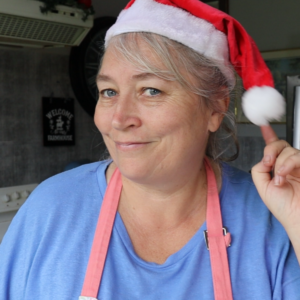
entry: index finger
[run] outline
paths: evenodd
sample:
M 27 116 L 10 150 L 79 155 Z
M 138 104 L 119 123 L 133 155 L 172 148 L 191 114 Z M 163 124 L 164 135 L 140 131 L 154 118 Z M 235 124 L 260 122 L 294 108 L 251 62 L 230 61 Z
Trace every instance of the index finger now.
M 263 137 L 267 146 L 269 144 L 271 143 L 279 140 L 275 132 L 271 126 L 269 125 L 265 125 L 260 127 L 262 134 Z

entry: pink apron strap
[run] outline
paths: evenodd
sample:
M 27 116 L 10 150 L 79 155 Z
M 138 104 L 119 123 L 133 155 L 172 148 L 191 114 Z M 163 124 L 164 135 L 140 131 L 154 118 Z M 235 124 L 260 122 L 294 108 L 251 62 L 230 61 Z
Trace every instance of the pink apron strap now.
M 112 176 L 106 191 L 102 204 L 93 242 L 84 282 L 81 295 L 78 300 L 92 300 L 97 299 L 99 289 L 107 253 L 110 239 L 119 201 L 122 188 L 122 182 L 121 175 L 118 169 L 116 169 Z
M 227 251 L 226 247 L 230 244 L 230 235 L 228 232 L 224 237 L 222 225 L 222 220 L 219 199 L 216 181 L 214 173 L 207 158 L 205 158 L 205 165 L 207 176 L 207 216 L 206 214 L 207 229 L 205 236 L 208 247 L 210 251 L 210 256 L 213 280 L 215 300 L 232 300 L 232 294 L 230 276 L 227 255 Z M 111 179 L 104 197 L 92 247 L 82 291 L 79 300 L 97 300 L 97 298 L 111 234 L 122 188 L 122 184 L 121 175 L 118 169 L 116 169 Z
M 207 245 L 210 252 L 210 256 L 212 272 L 214 291 L 215 300 L 233 300 L 231 285 L 230 274 L 227 255 L 227 248 L 230 244 L 230 234 L 223 230 L 219 197 L 215 175 L 207 158 L 205 158 L 205 164 L 207 176 L 207 211 L 206 215 L 207 229 Z

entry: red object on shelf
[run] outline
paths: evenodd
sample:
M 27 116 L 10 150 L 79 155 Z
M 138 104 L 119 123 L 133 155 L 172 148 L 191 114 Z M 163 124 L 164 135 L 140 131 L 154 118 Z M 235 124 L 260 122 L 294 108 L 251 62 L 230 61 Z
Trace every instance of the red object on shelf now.
M 92 4 L 92 0 L 78 0 L 78 3 L 83 4 L 88 8 L 90 8 Z

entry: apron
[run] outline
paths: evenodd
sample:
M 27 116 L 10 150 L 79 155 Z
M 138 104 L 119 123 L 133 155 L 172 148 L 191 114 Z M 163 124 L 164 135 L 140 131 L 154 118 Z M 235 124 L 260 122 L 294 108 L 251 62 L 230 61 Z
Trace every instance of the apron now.
M 210 257 L 215 300 L 233 300 L 227 254 L 227 247 L 230 246 L 230 235 L 222 225 L 222 221 L 219 198 L 215 176 L 207 157 L 204 161 L 206 170 L 207 180 L 207 210 L 206 214 L 207 230 L 204 231 L 204 236 L 207 247 L 210 253 Z M 99 289 L 112 230 L 119 201 L 122 188 L 122 183 L 121 174 L 117 168 L 112 176 L 106 191 L 99 216 L 85 278 L 83 286 L 79 300 L 97 300 L 97 297 Z

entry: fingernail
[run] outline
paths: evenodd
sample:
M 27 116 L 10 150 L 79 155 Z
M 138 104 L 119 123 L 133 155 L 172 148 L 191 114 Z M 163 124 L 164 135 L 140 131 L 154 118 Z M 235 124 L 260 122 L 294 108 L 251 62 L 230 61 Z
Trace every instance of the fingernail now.
M 277 175 L 275 175 L 274 180 L 274 184 L 275 186 L 279 186 L 281 181 L 281 176 Z
M 264 155 L 263 162 L 265 164 L 266 164 L 270 163 L 271 159 L 270 155 L 266 155 L 265 157 Z
M 277 173 L 281 173 L 284 169 L 284 166 L 282 166 L 278 169 Z

